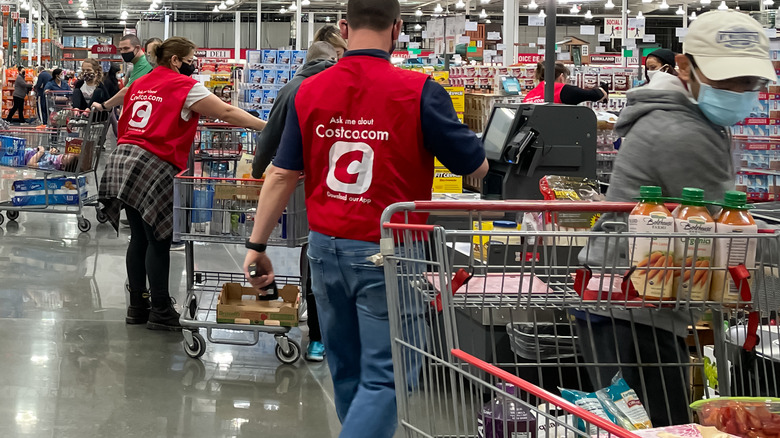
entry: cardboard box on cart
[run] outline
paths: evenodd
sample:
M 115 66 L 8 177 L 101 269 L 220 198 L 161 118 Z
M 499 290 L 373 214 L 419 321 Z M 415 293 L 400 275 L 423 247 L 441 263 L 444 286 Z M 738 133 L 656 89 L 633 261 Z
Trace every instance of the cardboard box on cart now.
M 223 323 L 293 327 L 297 327 L 299 318 L 298 312 L 300 291 L 298 286 L 286 285 L 278 291 L 282 300 L 270 301 L 257 300 L 257 293 L 252 287 L 245 287 L 237 283 L 225 283 L 222 288 L 217 306 L 217 323 Z

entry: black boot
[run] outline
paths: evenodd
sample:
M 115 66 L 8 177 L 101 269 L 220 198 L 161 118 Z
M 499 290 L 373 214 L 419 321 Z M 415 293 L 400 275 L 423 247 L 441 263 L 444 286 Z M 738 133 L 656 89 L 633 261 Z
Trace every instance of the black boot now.
M 146 324 L 149 318 L 151 305 L 149 300 L 150 294 L 146 291 L 129 291 L 129 286 L 128 289 L 130 296 L 130 304 L 127 309 L 126 324 Z
M 179 321 L 180 316 L 173 306 L 174 301 L 171 299 L 163 306 L 153 305 L 147 323 L 147 328 L 153 330 L 157 330 L 178 331 L 182 328 Z

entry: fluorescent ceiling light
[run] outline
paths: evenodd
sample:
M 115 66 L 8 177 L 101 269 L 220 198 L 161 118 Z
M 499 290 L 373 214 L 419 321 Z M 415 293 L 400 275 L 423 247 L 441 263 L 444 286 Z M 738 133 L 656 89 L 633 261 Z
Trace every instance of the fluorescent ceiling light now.
M 718 7 L 717 9 L 720 10 L 724 11 L 729 9 L 725 1 L 721 1 L 721 3 Z
M 605 9 L 612 9 L 616 6 L 615 5 L 612 0 L 607 0 L 607 1 L 605 5 Z
M 289 11 L 293 12 L 297 11 L 297 5 L 295 1 L 293 1 L 289 7 Z
M 593 16 L 590 10 L 587 10 L 586 14 L 584 16 L 585 19 L 589 20 L 593 18 Z
M 436 13 L 438 14 L 443 12 L 443 9 L 440 3 L 437 3 L 436 7 L 434 9 L 434 13 Z
M 544 18 L 546 17 L 546 15 L 543 9 L 541 10 L 540 11 L 538 15 L 539 17 Z
M 534 1 L 536 0 L 531 0 L 531 1 L 528 6 L 529 10 L 535 10 L 538 8 L 538 4 Z
M 486 9 L 482 9 L 479 15 L 480 18 L 487 18 L 488 15 L 487 14 L 485 10 Z

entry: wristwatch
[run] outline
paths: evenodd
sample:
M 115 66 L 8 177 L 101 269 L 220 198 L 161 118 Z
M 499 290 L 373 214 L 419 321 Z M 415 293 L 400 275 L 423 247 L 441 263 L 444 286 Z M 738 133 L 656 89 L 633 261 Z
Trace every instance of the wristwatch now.
M 107 109 L 104 103 L 100 103 L 101 107 L 103 111 L 106 111 Z
M 261 253 L 266 251 L 267 246 L 266 244 L 258 243 L 254 243 L 247 239 L 245 243 L 245 248 L 253 250 L 257 252 L 261 252 Z

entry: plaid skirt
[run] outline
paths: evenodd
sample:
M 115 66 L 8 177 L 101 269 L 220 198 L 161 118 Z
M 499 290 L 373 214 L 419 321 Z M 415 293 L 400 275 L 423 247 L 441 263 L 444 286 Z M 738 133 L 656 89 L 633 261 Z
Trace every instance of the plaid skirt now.
M 98 198 L 104 212 L 112 225 L 118 232 L 121 209 L 126 205 L 139 211 L 145 222 L 153 228 L 157 239 L 162 240 L 170 238 L 173 232 L 173 195 L 174 177 L 179 172 L 176 167 L 139 146 L 128 144 L 119 144 L 115 150 L 108 158 L 105 170 L 100 181 Z

